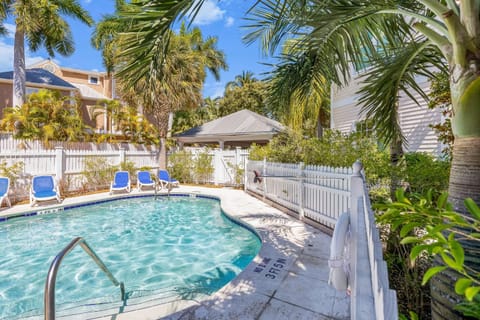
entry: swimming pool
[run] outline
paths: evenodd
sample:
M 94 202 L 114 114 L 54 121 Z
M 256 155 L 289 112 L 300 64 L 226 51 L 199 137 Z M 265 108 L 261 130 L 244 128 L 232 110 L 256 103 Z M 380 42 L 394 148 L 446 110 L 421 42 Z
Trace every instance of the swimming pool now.
M 96 252 L 119 281 L 124 281 L 128 298 L 168 293 L 171 296 L 194 298 L 196 294 L 211 294 L 233 279 L 253 258 L 260 248 L 260 241 L 255 234 L 233 222 L 221 213 L 219 201 L 200 197 L 160 197 L 157 201 L 152 197 L 138 197 L 113 201 L 66 210 L 46 215 L 10 220 L 0 223 L 0 241 L 2 248 L 0 259 L 0 318 L 11 319 L 20 315 L 33 315 L 43 313 L 43 291 L 46 275 L 53 257 L 75 237 L 82 236 Z M 120 301 L 118 287 L 114 287 L 105 275 L 78 246 L 64 260 L 57 277 L 56 293 L 57 311 L 74 303 L 78 305 L 97 304 Z

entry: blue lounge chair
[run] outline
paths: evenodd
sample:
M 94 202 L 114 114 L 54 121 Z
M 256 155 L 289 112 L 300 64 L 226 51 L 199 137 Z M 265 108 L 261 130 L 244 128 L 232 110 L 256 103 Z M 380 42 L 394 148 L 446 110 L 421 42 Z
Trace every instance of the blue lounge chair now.
M 151 176 L 149 171 L 141 171 L 137 172 L 137 188 L 140 192 L 142 188 L 143 187 L 155 187 L 156 185 L 155 181 L 152 180 Z
M 31 190 L 30 195 L 30 205 L 32 206 L 40 201 L 57 200 L 60 204 L 61 200 L 60 197 L 60 193 L 57 185 L 56 185 L 54 177 L 50 175 L 42 175 L 40 176 L 34 176 L 32 180 Z
M 175 179 L 170 177 L 170 176 L 167 170 L 160 170 L 159 169 L 158 174 L 159 181 L 161 188 L 168 188 L 176 186 L 177 187 L 179 186 L 179 182 Z
M 130 179 L 129 172 L 127 171 L 117 171 L 115 174 L 113 182 L 111 183 L 110 190 L 110 194 L 113 194 L 114 191 L 121 191 L 126 190 L 124 191 L 130 192 L 131 191 L 130 186 Z
M 11 207 L 11 205 L 10 201 L 8 197 L 9 190 L 10 180 L 8 177 L 0 177 L 0 207 L 1 207 L 4 201 L 5 201 L 8 206 Z

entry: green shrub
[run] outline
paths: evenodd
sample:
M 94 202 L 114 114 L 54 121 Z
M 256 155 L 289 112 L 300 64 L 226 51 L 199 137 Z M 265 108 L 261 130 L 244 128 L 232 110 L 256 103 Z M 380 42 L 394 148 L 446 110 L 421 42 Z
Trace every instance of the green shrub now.
M 464 203 L 470 215 L 461 214 L 454 211 L 452 205 L 447 202 L 448 194 L 429 191 L 422 195 L 416 194 L 406 195 L 402 189 L 398 189 L 396 193 L 396 202 L 376 206 L 384 213 L 377 218 L 380 224 L 387 225 L 393 233 L 399 234 L 400 244 L 409 256 L 403 258 L 414 266 L 418 260 L 437 256 L 442 263 L 429 267 L 417 281 L 419 289 L 438 273 L 448 269 L 454 270 L 457 274 L 454 289 L 456 293 L 464 298 L 464 302 L 456 306 L 463 314 L 480 320 L 480 274 L 472 267 L 471 262 L 465 260 L 465 248 L 476 248 L 480 240 L 480 209 L 471 198 L 465 199 Z M 408 293 L 413 294 L 415 289 Z
M 0 175 L 4 177 L 8 177 L 10 180 L 10 186 L 14 186 L 16 181 L 19 177 L 22 172 L 23 172 L 24 164 L 22 161 L 16 162 L 10 166 L 9 167 L 6 161 L 2 161 L 1 163 L 0 161 Z
M 100 157 L 90 157 L 85 159 L 84 170 L 82 173 L 85 178 L 86 182 L 85 190 L 91 190 L 89 189 L 97 190 L 102 189 L 108 187 L 112 180 L 113 180 L 114 174 L 118 169 L 118 167 L 110 165 L 106 158 Z
M 192 155 L 189 151 L 181 150 L 169 155 L 168 162 L 168 168 L 170 175 L 179 181 L 183 183 L 189 183 L 193 181 L 192 173 L 193 163 L 192 159 Z
M 405 155 L 406 170 L 404 179 L 408 184 L 411 192 L 416 193 L 424 193 L 430 189 L 442 191 L 446 191 L 448 187 L 449 174 L 450 170 L 450 162 L 445 160 L 437 159 L 430 155 L 425 153 L 410 153 Z
M 198 153 L 193 163 L 193 167 L 195 180 L 196 183 L 202 183 L 204 184 L 208 182 L 210 178 L 214 171 L 214 168 L 212 162 L 212 156 L 208 153 L 208 149 L 204 152 Z

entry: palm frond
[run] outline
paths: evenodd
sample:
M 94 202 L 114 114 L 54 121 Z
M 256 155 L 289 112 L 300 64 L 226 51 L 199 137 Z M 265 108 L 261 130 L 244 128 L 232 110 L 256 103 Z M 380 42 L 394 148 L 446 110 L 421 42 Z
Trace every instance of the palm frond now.
M 359 102 L 362 107 L 361 112 L 368 118 L 374 118 L 374 128 L 379 136 L 386 142 L 390 141 L 395 137 L 403 137 L 402 132 L 400 130 L 397 109 L 398 98 L 402 93 L 406 95 L 418 104 L 420 103 L 415 97 L 414 93 L 416 93 L 423 99 L 428 100 L 428 96 L 423 90 L 418 83 L 418 77 L 434 78 L 434 72 L 440 70 L 446 73 L 445 63 L 438 49 L 428 39 L 422 38 L 414 42 L 404 43 L 400 49 L 398 47 L 395 54 L 376 61 L 368 71 L 363 76 L 362 89 L 359 90 L 360 97 Z

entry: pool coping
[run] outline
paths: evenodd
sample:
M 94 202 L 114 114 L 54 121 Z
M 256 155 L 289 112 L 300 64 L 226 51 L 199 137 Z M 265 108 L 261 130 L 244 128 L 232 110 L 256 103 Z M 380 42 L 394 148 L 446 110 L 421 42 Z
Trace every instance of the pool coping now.
M 224 188 L 209 188 L 189 186 L 182 186 L 171 191 L 172 196 L 196 195 L 219 199 L 222 210 L 230 219 L 255 231 L 262 241 L 262 246 L 258 254 L 250 264 L 233 280 L 214 294 L 202 300 L 186 300 L 160 304 L 148 303 L 122 308 L 123 313 L 102 314 L 96 313 L 83 314 L 72 317 L 57 317 L 61 319 L 139 319 L 316 319 L 335 319 L 344 320 L 350 318 L 349 306 L 350 300 L 346 293 L 337 291 L 328 285 L 328 262 L 330 236 L 297 220 L 275 208 L 240 190 Z M 97 195 L 65 199 L 61 204 L 29 208 L 25 205 L 21 208 L 0 210 L 0 217 L 10 217 L 42 211 L 59 209 L 68 206 L 80 206 L 92 201 L 102 202 L 125 198 L 125 194 L 111 195 L 103 193 Z M 154 195 L 151 191 L 131 192 L 127 197 L 143 197 Z

